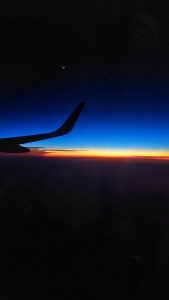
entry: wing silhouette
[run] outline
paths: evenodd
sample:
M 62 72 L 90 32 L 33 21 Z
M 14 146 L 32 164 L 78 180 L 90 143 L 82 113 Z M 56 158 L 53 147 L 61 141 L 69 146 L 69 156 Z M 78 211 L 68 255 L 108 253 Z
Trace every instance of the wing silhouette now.
M 78 106 L 72 113 L 59 129 L 56 130 L 48 133 L 39 134 L 24 136 L 13 137 L 5 138 L 0 139 L 0 152 L 7 152 L 14 153 L 27 152 L 31 151 L 28 148 L 20 146 L 20 144 L 29 143 L 52 138 L 64 135 L 69 133 L 73 128 L 85 104 L 85 102 L 81 102 Z

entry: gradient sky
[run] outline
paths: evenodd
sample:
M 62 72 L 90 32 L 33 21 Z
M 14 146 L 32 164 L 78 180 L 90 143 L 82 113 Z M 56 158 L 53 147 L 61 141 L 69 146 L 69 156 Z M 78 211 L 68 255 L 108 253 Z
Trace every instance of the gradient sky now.
M 1 35 L 0 76 L 0 137 L 6 137 L 47 132 L 59 127 L 77 105 L 82 101 L 88 102 L 74 129 L 69 135 L 58 138 L 31 144 L 29 146 L 48 147 L 70 149 L 136 149 L 169 150 L 169 60 L 168 15 L 166 11 L 166 1 L 161 0 L 156 8 L 153 2 L 142 1 L 132 0 L 128 4 L 125 0 L 109 2 L 81 0 L 77 1 L 59 0 L 55 3 L 45 7 L 40 1 L 33 2 L 33 13 L 29 1 L 12 6 L 7 4 L 3 6 L 0 14 L 2 14 L 0 30 Z

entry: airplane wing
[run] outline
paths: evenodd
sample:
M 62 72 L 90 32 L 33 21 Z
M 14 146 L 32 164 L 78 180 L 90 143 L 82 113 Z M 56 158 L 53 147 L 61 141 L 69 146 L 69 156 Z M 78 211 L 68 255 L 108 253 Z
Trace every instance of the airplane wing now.
M 21 144 L 33 142 L 43 140 L 60 136 L 67 134 L 72 130 L 83 108 L 85 104 L 85 102 L 81 102 L 78 106 L 72 113 L 69 117 L 63 124 L 60 128 L 54 131 L 48 133 L 31 135 L 27 136 L 22 136 L 6 138 L 1 138 L 0 141 L 0 149 L 6 146 L 19 145 Z

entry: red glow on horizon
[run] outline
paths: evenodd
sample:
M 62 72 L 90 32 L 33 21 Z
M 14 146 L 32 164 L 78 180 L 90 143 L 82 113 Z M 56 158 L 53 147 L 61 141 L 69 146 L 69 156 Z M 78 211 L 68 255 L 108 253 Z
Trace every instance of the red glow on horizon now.
M 67 149 L 60 149 L 60 150 L 52 148 L 39 148 L 41 147 L 35 149 L 31 149 L 30 153 L 23 153 L 15 154 L 1 153 L 0 157 L 39 157 L 68 158 L 86 158 L 109 159 L 126 159 L 135 160 L 139 159 L 158 160 L 169 160 L 169 150 L 165 150 L 143 149 L 85 149 L 81 150 Z

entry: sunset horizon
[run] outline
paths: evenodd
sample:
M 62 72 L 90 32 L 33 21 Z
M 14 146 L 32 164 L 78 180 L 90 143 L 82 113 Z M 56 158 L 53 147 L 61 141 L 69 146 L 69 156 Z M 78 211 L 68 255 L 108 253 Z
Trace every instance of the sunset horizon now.
M 2 153 L 1 152 L 0 157 L 8 156 L 7 157 L 17 156 L 18 157 L 38 157 L 69 158 L 98 158 L 119 159 L 144 159 L 165 160 L 169 160 L 169 150 L 159 149 L 104 149 L 100 148 L 96 149 L 92 148 L 78 149 L 73 149 L 69 148 L 65 149 L 57 148 L 44 148 L 38 147 L 36 148 L 32 148 L 30 152 L 25 154 L 19 154 L 15 153 L 11 154 L 7 153 Z

